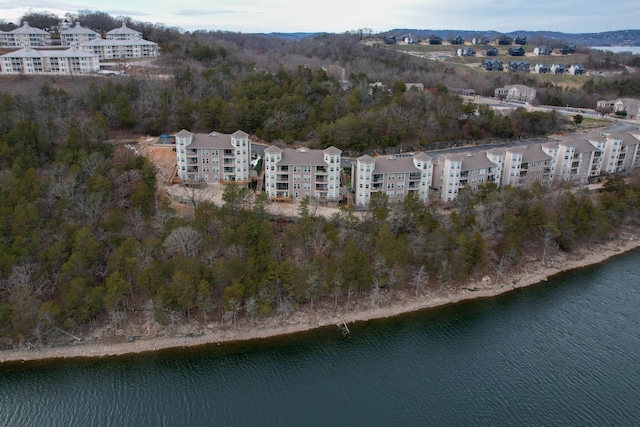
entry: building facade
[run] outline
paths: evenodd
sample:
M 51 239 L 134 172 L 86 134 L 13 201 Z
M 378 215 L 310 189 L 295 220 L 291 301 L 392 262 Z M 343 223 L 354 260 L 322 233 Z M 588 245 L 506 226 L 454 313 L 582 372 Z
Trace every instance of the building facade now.
M 28 47 L 0 56 L 0 69 L 3 74 L 17 74 L 72 75 L 92 73 L 99 71 L 100 67 L 98 56 L 92 53 L 81 50 L 76 47 L 72 47 L 64 50 L 39 50 Z
M 271 145 L 265 151 L 264 163 L 265 167 L 265 191 L 271 200 L 285 200 L 289 199 L 298 200 L 308 197 L 315 201 L 322 202 L 338 202 L 341 197 L 340 189 L 341 185 L 340 177 L 341 169 L 341 151 L 333 146 L 323 150 L 314 150 L 305 148 L 291 149 L 282 149 Z
M 433 175 L 432 157 L 424 153 L 373 157 L 366 155 L 359 157 L 352 166 L 352 177 L 355 194 L 355 206 L 368 206 L 374 193 L 385 193 L 391 203 L 403 200 L 409 193 L 413 193 L 419 199 L 426 202 L 429 197 L 429 189 Z
M 60 39 L 62 46 L 70 46 L 74 45 L 78 46 L 82 43 L 89 42 L 93 40 L 101 38 L 99 34 L 96 32 L 87 28 L 82 27 L 78 21 L 75 26 L 68 29 L 60 32 Z
M 239 130 L 232 134 L 225 134 L 214 132 L 207 134 L 195 134 L 183 129 L 176 134 L 176 150 L 178 175 L 183 181 L 192 182 L 203 181 L 209 183 L 227 183 L 247 184 L 251 181 L 250 170 L 251 142 L 247 133 Z
M 98 55 L 101 60 L 138 58 L 153 57 L 157 57 L 158 53 L 158 48 L 156 43 L 141 39 L 116 40 L 96 38 L 94 40 L 86 42 L 80 44 L 80 48 L 85 51 Z
M 11 48 L 38 47 L 45 47 L 52 46 L 51 34 L 41 29 L 32 27 L 25 21 L 22 26 L 8 32 L 0 31 L 0 47 Z

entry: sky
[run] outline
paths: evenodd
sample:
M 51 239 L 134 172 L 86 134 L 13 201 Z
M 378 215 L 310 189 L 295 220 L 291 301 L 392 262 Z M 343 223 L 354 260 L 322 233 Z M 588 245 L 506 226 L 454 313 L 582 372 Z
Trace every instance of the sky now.
M 521 30 L 543 30 L 570 33 L 589 33 L 640 28 L 640 7 L 636 0 L 618 0 L 611 2 L 588 0 L 457 0 L 375 0 L 371 1 L 327 0 L 216 0 L 212 1 L 200 0 L 175 1 L 163 0 L 47 0 L 0 0 L 0 20 L 17 23 L 18 18 L 28 12 L 50 12 L 64 18 L 65 13 L 86 10 L 105 12 L 113 16 L 127 16 L 138 21 L 164 24 L 169 27 L 177 27 L 185 31 L 206 30 L 248 33 L 295 32 L 318 32 L 341 33 L 366 29 L 375 34 L 397 28 L 445 30 L 467 30 L 507 32 Z

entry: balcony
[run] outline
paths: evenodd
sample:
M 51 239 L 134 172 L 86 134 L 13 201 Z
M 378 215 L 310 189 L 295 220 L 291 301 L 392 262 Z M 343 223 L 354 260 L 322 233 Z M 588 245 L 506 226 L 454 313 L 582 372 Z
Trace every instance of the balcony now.
M 226 149 L 223 152 L 223 156 L 226 157 L 235 157 L 234 152 L 234 150 L 230 150 Z
M 327 183 L 328 181 L 327 177 L 322 175 L 316 175 L 315 178 L 316 183 Z
M 289 189 L 288 184 L 289 183 L 276 183 L 276 189 L 279 190 L 287 190 Z
M 410 172 L 409 179 L 411 181 L 418 180 L 418 182 L 421 178 L 421 173 L 419 172 L 412 172 L 411 174 Z
M 325 183 L 325 185 L 320 184 L 316 184 L 315 190 L 318 191 L 328 191 L 328 187 Z
M 378 182 L 382 182 L 383 180 L 383 175 L 381 174 L 374 174 L 373 177 L 373 181 L 374 183 Z
M 190 156 L 197 156 L 198 153 L 196 149 L 187 149 L 186 152 L 187 155 Z
M 198 171 L 198 166 L 188 166 L 187 168 L 187 172 L 190 173 L 197 173 Z
M 323 166 L 317 166 L 316 169 L 316 173 L 320 173 L 325 174 L 327 173 L 327 167 Z
M 223 160 L 223 164 L 228 165 L 236 164 L 235 163 L 235 159 L 232 159 L 226 158 Z
M 197 158 L 189 157 L 188 156 L 186 164 L 187 163 L 189 165 L 193 165 L 198 164 L 198 160 Z

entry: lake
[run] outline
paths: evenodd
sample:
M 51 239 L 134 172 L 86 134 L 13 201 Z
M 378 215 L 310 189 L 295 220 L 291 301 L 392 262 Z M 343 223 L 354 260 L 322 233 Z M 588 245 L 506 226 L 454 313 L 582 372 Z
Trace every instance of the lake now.
M 640 413 L 640 251 L 636 250 L 597 266 L 562 274 L 542 284 L 493 298 L 466 302 L 394 318 L 350 325 L 351 335 L 345 339 L 334 327 L 292 336 L 232 345 L 173 350 L 151 355 L 99 360 L 0 365 L 0 426 L 388 426 L 536 426 L 639 425 Z

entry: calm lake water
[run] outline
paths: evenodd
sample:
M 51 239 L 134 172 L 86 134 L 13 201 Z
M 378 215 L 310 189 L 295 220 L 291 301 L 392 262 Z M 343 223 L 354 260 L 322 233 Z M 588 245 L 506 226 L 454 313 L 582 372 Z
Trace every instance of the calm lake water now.
M 232 346 L 216 346 L 109 360 L 0 366 L 0 426 L 442 426 L 635 426 L 640 425 L 640 251 L 633 251 L 598 266 L 564 274 L 543 284 L 491 299 L 472 301 L 397 318 L 352 325 L 350 338 L 344 339 L 335 328 L 284 338 Z
M 593 49 L 597 49 L 601 50 L 610 51 L 614 53 L 625 52 L 630 52 L 633 54 L 640 54 L 640 46 L 610 46 L 598 47 L 594 46 L 589 48 Z

